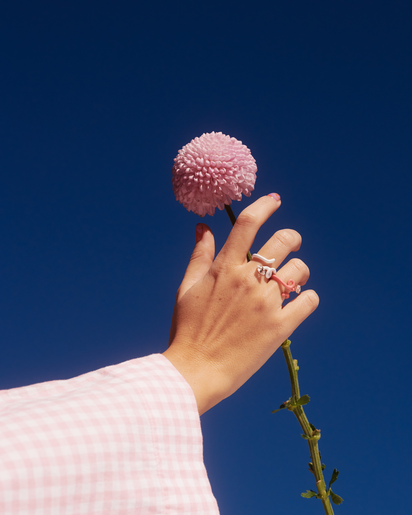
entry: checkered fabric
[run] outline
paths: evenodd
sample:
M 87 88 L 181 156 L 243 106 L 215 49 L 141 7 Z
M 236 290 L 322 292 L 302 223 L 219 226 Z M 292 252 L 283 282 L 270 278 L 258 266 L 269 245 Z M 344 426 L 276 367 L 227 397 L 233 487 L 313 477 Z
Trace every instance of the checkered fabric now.
M 53 381 L 15 389 L 0 391 L 0 515 L 7 515 L 147 515 L 217 515 L 219 511 L 209 483 L 203 461 L 203 448 L 200 421 L 193 392 L 187 382 L 163 355 L 155 354 L 98 370 L 69 380 Z

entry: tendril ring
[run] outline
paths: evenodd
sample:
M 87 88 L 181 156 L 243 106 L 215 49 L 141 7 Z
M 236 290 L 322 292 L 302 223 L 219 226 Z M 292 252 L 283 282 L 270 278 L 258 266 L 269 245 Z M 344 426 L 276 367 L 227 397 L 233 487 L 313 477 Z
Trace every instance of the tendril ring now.
M 300 295 L 301 289 L 301 285 L 296 285 L 295 281 L 291 279 L 286 283 L 281 279 L 277 275 L 276 269 L 265 265 L 260 264 L 257 268 L 258 273 L 264 276 L 269 280 L 272 279 L 279 283 L 278 284 L 283 286 L 287 290 L 281 293 L 281 296 L 288 300 L 291 291 L 293 291 Z M 276 258 L 268 259 L 258 254 L 252 254 L 252 260 L 256 259 L 262 261 L 267 264 L 273 264 Z

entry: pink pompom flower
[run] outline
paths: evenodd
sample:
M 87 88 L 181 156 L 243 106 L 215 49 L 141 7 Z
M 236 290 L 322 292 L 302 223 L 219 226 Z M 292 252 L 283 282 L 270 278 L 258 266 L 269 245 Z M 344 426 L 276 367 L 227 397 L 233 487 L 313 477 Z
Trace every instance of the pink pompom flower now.
M 225 204 L 230 205 L 233 200 L 241 200 L 243 194 L 249 197 L 255 186 L 257 168 L 256 162 L 248 148 L 235 138 L 219 133 L 211 132 L 194 139 L 180 150 L 174 161 L 172 182 L 175 195 L 177 199 L 188 211 L 192 211 L 202 217 L 206 214 L 214 215 L 216 207 L 222 210 Z

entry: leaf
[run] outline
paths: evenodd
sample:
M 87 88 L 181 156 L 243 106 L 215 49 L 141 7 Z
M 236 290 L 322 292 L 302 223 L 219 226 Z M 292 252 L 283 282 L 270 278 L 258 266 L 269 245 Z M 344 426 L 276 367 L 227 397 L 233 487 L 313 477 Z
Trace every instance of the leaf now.
M 332 502 L 336 505 L 340 505 L 343 501 L 343 500 L 340 496 L 336 494 L 330 489 L 329 490 L 330 496 L 332 500 Z
M 308 440 L 312 437 L 311 436 L 304 434 L 301 435 L 303 439 Z
M 322 471 L 325 469 L 326 465 L 324 464 L 322 464 L 321 467 Z
M 312 473 L 314 473 L 314 467 L 312 462 L 310 462 L 308 463 L 309 469 Z
M 317 497 L 317 493 L 312 490 L 307 490 L 306 493 L 301 493 L 301 496 L 305 498 L 308 498 Z
M 335 468 L 333 471 L 331 481 L 330 479 L 329 485 L 329 489 L 333 483 L 337 480 L 339 473 L 339 471 Z
M 271 413 L 275 413 L 283 409 L 286 409 L 290 405 L 291 399 L 290 397 L 289 399 L 281 404 L 279 408 L 271 412 Z
M 316 430 L 316 428 L 313 424 L 309 423 L 310 426 L 312 430 Z
M 278 409 L 274 410 L 271 412 L 272 414 L 277 412 L 281 410 L 286 408 L 286 404 L 284 402 Z
M 310 397 L 307 395 L 303 395 L 303 396 L 299 398 L 296 402 L 296 405 L 301 406 L 308 404 L 310 400 Z

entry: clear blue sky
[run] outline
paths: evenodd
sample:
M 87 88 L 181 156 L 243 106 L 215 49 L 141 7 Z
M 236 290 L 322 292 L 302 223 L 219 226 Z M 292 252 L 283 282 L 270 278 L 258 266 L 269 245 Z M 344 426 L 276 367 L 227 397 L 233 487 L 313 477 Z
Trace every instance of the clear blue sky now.
M 197 217 L 175 201 L 171 185 L 171 166 L 179 148 L 203 132 L 220 131 L 242 140 L 251 150 L 259 168 L 254 195 L 233 206 L 235 213 L 260 196 L 275 191 L 282 195 L 282 207 L 259 233 L 254 251 L 278 228 L 291 227 L 301 232 L 304 241 L 298 255 L 311 267 L 310 286 L 321 296 L 318 310 L 292 337 L 292 351 L 300 366 L 301 391 L 312 396 L 307 409 L 309 420 L 322 430 L 321 450 L 328 480 L 335 466 L 341 473 L 335 489 L 346 501 L 334 514 L 408 515 L 412 447 L 410 441 L 411 286 L 412 46 L 410 1 L 247 1 L 170 2 L 104 1 L 15 1 L 0 7 L 0 389 L 65 378 L 166 348 L 175 293 L 191 254 Z M 222 515 L 323 513 L 320 501 L 302 499 L 299 494 L 315 485 L 307 468 L 309 454 L 296 420 L 289 412 L 269 413 L 291 395 L 286 367 L 280 350 L 239 392 L 202 417 L 206 464 Z M 231 226 L 225 213 L 205 218 L 221 247 Z

